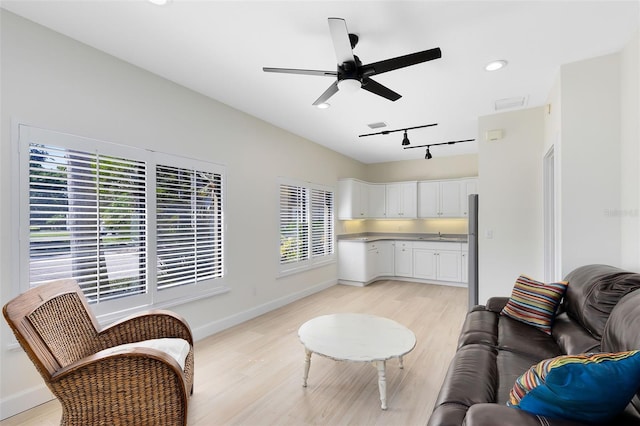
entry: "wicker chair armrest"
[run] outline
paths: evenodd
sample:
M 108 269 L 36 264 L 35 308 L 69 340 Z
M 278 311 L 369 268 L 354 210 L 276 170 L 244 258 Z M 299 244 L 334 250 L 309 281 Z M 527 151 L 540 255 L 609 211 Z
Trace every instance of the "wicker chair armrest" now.
M 153 424 L 160 419 L 166 420 L 165 424 L 186 424 L 188 399 L 191 392 L 184 373 L 175 359 L 164 352 L 153 348 L 135 347 L 113 352 L 107 349 L 79 360 L 59 370 L 52 376 L 49 385 L 59 399 L 69 416 L 78 417 L 74 420 L 66 419 L 72 424 L 102 424 L 107 419 L 111 419 L 113 423 L 142 424 Z M 78 393 L 84 396 L 78 399 Z
M 132 315 L 103 328 L 98 335 L 101 344 L 101 348 L 104 349 L 123 344 L 136 342 L 146 340 L 162 338 L 181 338 L 187 341 L 193 347 L 193 338 L 191 330 L 187 322 L 180 316 L 171 311 L 163 310 L 153 310 Z

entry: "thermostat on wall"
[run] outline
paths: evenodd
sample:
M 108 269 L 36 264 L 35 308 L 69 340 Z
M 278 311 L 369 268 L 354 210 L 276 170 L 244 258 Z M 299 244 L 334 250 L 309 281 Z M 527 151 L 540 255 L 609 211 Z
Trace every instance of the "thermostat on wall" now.
M 499 140 L 503 138 L 503 130 L 501 129 L 493 129 L 495 130 L 490 130 L 486 131 L 485 138 L 486 141 L 495 141 Z

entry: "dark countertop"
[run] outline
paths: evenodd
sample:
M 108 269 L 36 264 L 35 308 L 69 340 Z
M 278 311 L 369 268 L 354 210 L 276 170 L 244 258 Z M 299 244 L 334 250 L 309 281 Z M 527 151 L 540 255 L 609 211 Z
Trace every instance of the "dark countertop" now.
M 356 234 L 350 234 L 338 235 L 337 238 L 340 241 L 358 241 L 367 242 L 388 240 L 411 241 L 447 242 L 466 243 L 468 242 L 468 236 L 465 234 L 444 234 L 414 233 L 358 233 Z

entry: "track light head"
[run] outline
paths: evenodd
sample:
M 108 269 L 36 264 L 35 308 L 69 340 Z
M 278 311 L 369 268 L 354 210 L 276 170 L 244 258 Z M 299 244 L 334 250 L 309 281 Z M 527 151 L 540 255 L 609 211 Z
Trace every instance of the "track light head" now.
M 426 160 L 428 160 L 432 158 L 432 154 L 430 153 L 429 146 L 427 146 L 425 157 Z
M 404 136 L 402 142 L 402 146 L 405 146 L 410 145 L 410 142 L 408 138 L 407 131 L 408 130 L 404 130 Z

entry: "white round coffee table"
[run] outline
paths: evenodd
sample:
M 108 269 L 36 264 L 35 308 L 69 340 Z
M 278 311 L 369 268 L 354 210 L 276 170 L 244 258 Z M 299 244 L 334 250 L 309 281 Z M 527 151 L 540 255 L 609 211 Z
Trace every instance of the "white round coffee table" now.
M 413 349 L 416 343 L 416 338 L 413 332 L 397 322 L 389 319 L 367 314 L 343 313 L 316 317 L 306 322 L 299 328 L 298 333 L 300 340 L 304 346 L 306 355 L 303 382 L 303 386 L 307 386 L 311 355 L 315 353 L 339 361 L 372 362 L 377 366 L 379 390 L 382 410 L 387 409 L 386 398 L 386 360 L 398 357 L 400 368 L 404 368 L 402 357 Z

